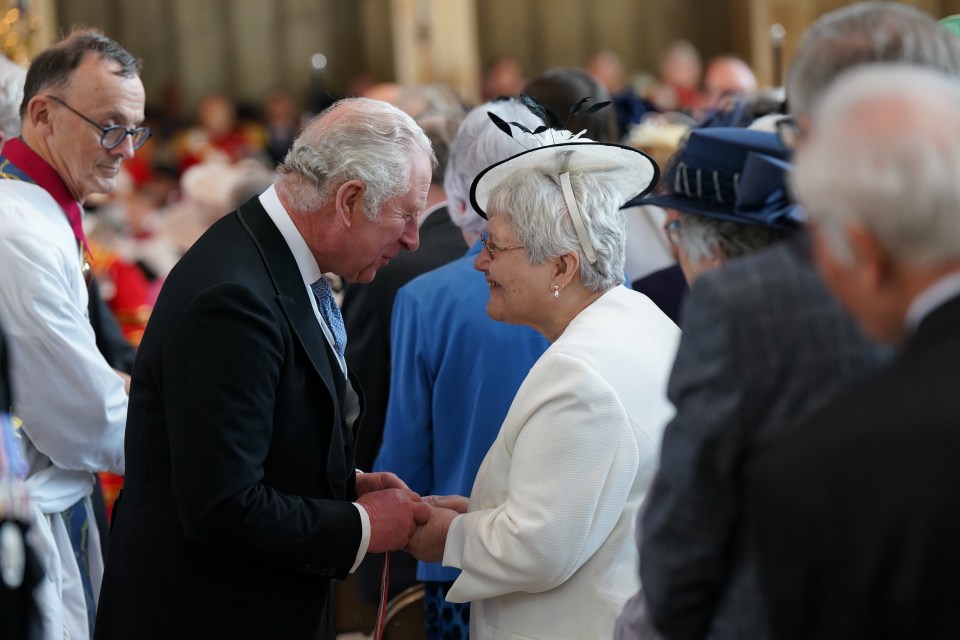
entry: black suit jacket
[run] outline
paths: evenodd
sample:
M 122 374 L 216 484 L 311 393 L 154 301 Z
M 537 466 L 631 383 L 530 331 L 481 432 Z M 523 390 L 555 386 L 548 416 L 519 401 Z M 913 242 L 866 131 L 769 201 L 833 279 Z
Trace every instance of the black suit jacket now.
M 402 252 L 386 266 L 378 271 L 375 280 L 365 284 L 351 283 L 345 289 L 342 310 L 348 338 L 345 355 L 350 368 L 356 371 L 366 397 L 366 408 L 357 446 L 357 467 L 363 470 L 371 470 L 381 444 L 390 386 L 390 330 L 393 302 L 398 289 L 417 276 L 463 256 L 467 249 L 462 232 L 451 220 L 446 206 L 431 212 L 420 228 L 420 246 L 416 252 Z
M 96 638 L 315 638 L 330 634 L 332 621 L 328 611 L 331 578 L 344 579 L 355 560 L 361 538 L 360 516 L 349 500 L 355 496 L 353 436 L 341 413 L 346 383 L 319 326 L 297 265 L 283 238 L 255 198 L 217 223 L 188 251 L 168 277 L 149 322 L 135 362 L 127 425 L 125 489 L 116 511 L 97 624 Z
M 893 364 L 865 383 L 836 398 L 829 406 L 758 452 L 747 471 L 748 514 L 755 533 L 776 638 L 856 639 L 955 638 L 958 634 L 956 606 L 960 596 L 960 400 L 960 298 L 955 298 L 926 317 Z

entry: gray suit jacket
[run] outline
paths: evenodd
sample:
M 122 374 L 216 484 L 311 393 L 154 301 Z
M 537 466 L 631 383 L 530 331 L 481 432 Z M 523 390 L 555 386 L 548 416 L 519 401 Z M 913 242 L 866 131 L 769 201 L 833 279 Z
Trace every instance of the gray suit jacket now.
M 766 615 L 758 583 L 755 556 L 742 530 L 742 468 L 753 444 L 769 434 L 779 432 L 822 405 L 837 389 L 877 363 L 882 352 L 866 340 L 829 292 L 805 251 L 805 237 L 800 236 L 731 263 L 698 279 L 689 294 L 683 314 L 683 334 L 667 392 L 678 412 L 665 431 L 660 469 L 641 519 L 641 593 L 627 604 L 617 637 L 648 637 L 639 632 L 652 624 L 667 638 L 768 638 Z

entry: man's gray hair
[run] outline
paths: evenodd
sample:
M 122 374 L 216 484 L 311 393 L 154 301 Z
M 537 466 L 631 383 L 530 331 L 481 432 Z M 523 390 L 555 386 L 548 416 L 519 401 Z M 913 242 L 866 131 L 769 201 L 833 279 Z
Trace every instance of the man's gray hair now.
M 814 111 L 817 101 L 836 77 L 848 68 L 866 62 L 899 62 L 934 68 L 954 76 L 960 75 L 960 40 L 928 15 L 916 8 L 896 2 L 859 2 L 824 15 L 805 32 L 789 71 L 787 86 L 788 110 L 794 115 L 809 115 Z
M 471 110 L 462 123 L 450 147 L 448 163 L 444 178 L 444 189 L 449 202 L 448 210 L 454 223 L 467 232 L 479 233 L 485 230 L 487 223 L 471 206 L 469 195 L 472 182 L 480 172 L 492 165 L 524 151 L 524 146 L 497 128 L 487 113 L 493 113 L 506 122 L 518 122 L 532 130 L 544 124 L 514 97 L 485 103 Z
M 21 129 L 20 106 L 23 98 L 26 70 L 19 65 L 0 55 L 0 129 L 4 140 L 20 136 Z
M 319 209 L 332 198 L 338 188 L 351 179 L 364 182 L 365 190 L 361 203 L 362 210 L 369 220 L 378 220 L 381 206 L 387 201 L 404 194 L 410 189 L 410 168 L 412 160 L 418 156 L 428 157 L 432 166 L 437 162 L 428 137 L 409 115 L 385 102 L 363 98 L 350 98 L 336 103 L 314 118 L 297 138 L 276 171 L 278 188 L 297 212 L 312 212 Z
M 869 65 L 843 76 L 828 93 L 814 113 L 818 124 L 808 143 L 799 150 L 792 180 L 799 201 L 806 207 L 811 219 L 821 227 L 838 259 L 850 261 L 844 230 L 851 222 L 865 226 L 896 260 L 927 266 L 960 258 L 960 82 L 938 72 L 905 65 Z
M 95 55 L 118 64 L 119 69 L 114 73 L 123 78 L 131 78 L 138 77 L 143 63 L 118 43 L 95 29 L 78 28 L 63 39 L 36 56 L 30 64 L 25 81 L 23 97 L 20 108 L 21 117 L 25 117 L 30 100 L 34 97 L 43 93 L 60 91 L 67 86 L 73 73 L 88 55 Z
M 619 189 L 609 181 L 589 172 L 570 172 L 570 179 L 575 199 L 592 239 L 597 258 L 593 265 L 585 257 L 563 195 L 559 177 L 552 171 L 527 169 L 518 171 L 506 178 L 492 191 L 486 209 L 494 215 L 502 215 L 514 231 L 532 263 L 539 264 L 573 251 L 579 253 L 581 283 L 590 292 L 602 292 L 624 282 L 626 223 L 621 208 L 623 197 Z
M 792 230 L 757 226 L 710 218 L 693 214 L 678 212 L 680 216 L 679 238 L 691 262 L 700 262 L 707 259 L 721 259 L 725 261 L 745 255 L 766 247 L 785 238 Z

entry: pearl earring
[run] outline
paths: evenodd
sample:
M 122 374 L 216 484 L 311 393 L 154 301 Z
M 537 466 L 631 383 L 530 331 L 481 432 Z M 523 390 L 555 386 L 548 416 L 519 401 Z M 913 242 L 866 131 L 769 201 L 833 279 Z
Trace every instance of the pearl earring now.
M 553 297 L 555 298 L 559 298 L 559 285 L 555 284 L 553 286 Z

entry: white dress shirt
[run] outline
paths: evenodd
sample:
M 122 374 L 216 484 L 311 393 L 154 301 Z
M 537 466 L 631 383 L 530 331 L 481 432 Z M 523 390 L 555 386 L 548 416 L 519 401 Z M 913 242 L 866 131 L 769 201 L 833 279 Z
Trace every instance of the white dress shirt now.
M 318 322 L 328 343 L 335 354 L 337 353 L 331 331 L 320 313 L 311 285 L 323 276 L 320 269 L 306 242 L 298 230 L 277 196 L 275 187 L 271 186 L 259 196 L 260 203 L 280 232 L 293 255 L 304 282 L 304 286 Z M 369 545 L 371 529 L 369 517 L 364 508 L 359 503 L 353 503 L 359 511 L 362 525 L 362 537 L 356 560 L 350 572 L 355 571 L 365 555 Z M 346 376 L 346 364 L 343 357 L 338 356 L 342 373 Z

